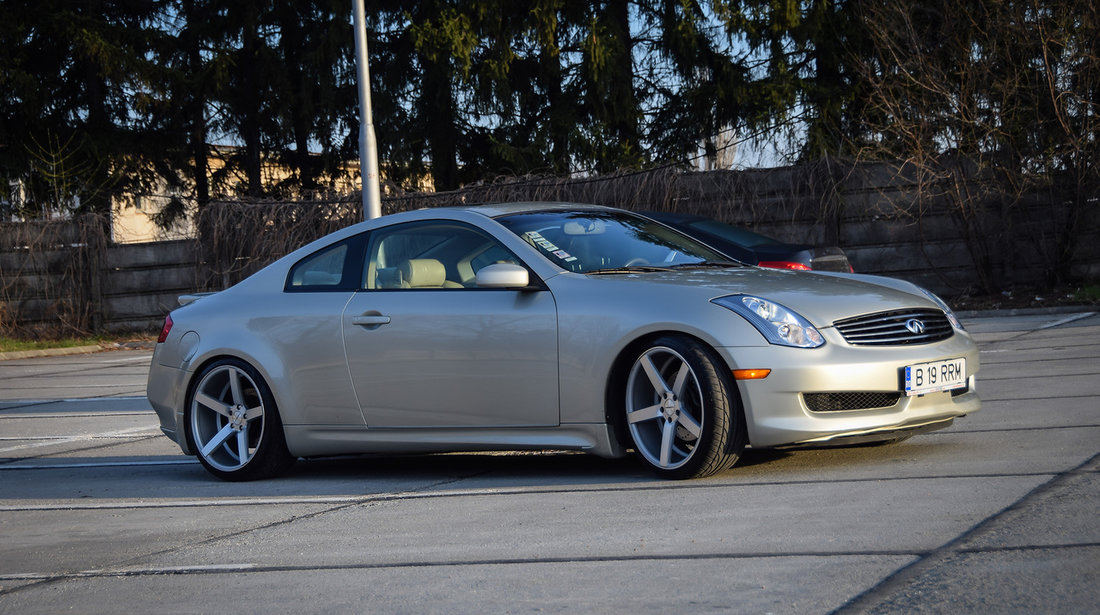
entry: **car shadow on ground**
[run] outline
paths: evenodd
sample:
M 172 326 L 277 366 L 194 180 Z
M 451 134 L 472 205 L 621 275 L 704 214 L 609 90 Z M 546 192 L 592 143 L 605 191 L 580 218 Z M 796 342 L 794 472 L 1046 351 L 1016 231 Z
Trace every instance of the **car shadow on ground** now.
M 794 450 L 746 450 L 735 467 L 707 478 L 684 481 L 664 480 L 656 477 L 636 458 L 606 459 L 578 452 L 538 452 L 354 455 L 299 460 L 284 476 L 253 482 L 224 482 L 208 474 L 194 458 L 182 456 L 154 456 L 138 458 L 68 458 L 55 469 L 41 464 L 34 469 L 5 469 L 0 499 L 11 503 L 21 500 L 109 500 L 113 499 L 174 500 L 228 497 L 266 498 L 357 497 L 375 495 L 475 489 L 590 489 L 673 488 L 814 480 L 842 467 L 848 476 L 880 476 L 892 474 L 903 464 L 935 460 L 956 443 L 941 438 L 925 436 L 893 445 Z
M 645 482 L 678 483 L 657 478 L 643 463 L 632 454 L 620 459 L 607 459 L 577 452 L 546 451 L 542 452 L 514 452 L 389 455 L 353 455 L 299 460 L 286 476 L 290 478 L 325 479 L 329 477 L 341 479 L 368 478 L 423 478 L 449 476 L 519 483 L 534 487 L 564 483 L 615 482 L 630 483 Z M 715 476 L 727 476 L 741 468 L 764 465 L 790 457 L 793 453 L 784 450 L 745 450 L 734 467 Z

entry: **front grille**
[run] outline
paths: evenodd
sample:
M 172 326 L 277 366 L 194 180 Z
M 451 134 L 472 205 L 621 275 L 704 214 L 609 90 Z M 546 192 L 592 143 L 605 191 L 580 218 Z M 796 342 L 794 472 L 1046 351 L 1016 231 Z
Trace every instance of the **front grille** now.
M 897 404 L 900 397 L 900 392 L 829 392 L 827 393 L 804 393 L 803 398 L 808 409 L 815 412 L 830 412 L 874 409 L 891 407 Z
M 883 312 L 835 321 L 834 325 L 847 342 L 853 345 L 877 346 L 925 344 L 947 339 L 953 335 L 953 329 L 945 314 L 941 311 L 933 309 L 909 309 Z

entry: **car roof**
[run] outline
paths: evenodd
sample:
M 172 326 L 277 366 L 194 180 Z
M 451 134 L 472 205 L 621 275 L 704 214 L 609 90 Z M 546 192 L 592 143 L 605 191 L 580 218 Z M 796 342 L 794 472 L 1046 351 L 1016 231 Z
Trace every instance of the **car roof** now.
M 683 223 L 687 223 L 696 221 L 709 220 L 707 217 L 699 215 L 683 213 L 651 210 L 637 212 L 640 214 L 664 222 Z
M 481 204 L 462 206 L 430 207 L 393 213 L 373 219 L 365 220 L 351 225 L 308 243 L 286 255 L 287 259 L 299 258 L 327 245 L 365 231 L 392 223 L 411 222 L 440 218 L 447 219 L 473 221 L 471 214 L 491 219 L 516 214 L 559 211 L 623 211 L 613 208 L 599 205 L 554 201 L 543 202 L 532 201 L 528 202 Z
M 500 203 L 474 205 L 462 208 L 466 210 L 484 215 L 491 218 L 524 213 L 562 211 L 621 211 L 614 208 L 591 204 L 555 201 L 530 201 L 528 202 Z

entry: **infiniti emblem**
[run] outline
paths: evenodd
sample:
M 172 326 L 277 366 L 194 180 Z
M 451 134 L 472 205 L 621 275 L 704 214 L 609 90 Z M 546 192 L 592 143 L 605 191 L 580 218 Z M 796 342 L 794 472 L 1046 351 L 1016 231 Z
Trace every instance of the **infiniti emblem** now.
M 921 320 L 915 319 L 908 319 L 905 324 L 905 328 L 912 333 L 916 335 L 922 334 L 925 329 L 925 324 Z

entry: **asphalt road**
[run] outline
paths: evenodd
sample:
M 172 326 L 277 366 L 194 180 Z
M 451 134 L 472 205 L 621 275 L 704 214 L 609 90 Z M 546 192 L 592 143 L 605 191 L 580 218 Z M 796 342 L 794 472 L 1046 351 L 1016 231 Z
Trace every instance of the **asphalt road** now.
M 750 451 L 736 467 L 710 479 L 682 482 L 656 481 L 631 460 L 610 461 L 578 454 L 367 456 L 300 462 L 286 478 L 249 484 L 219 483 L 160 434 L 143 395 L 148 351 L 0 361 L 0 613 L 353 612 L 392 613 L 523 612 L 946 613 L 1100 613 L 1100 315 L 1084 312 L 1021 316 L 977 315 L 964 320 L 981 342 L 983 411 L 957 421 L 952 428 L 886 446 L 790 452 Z

